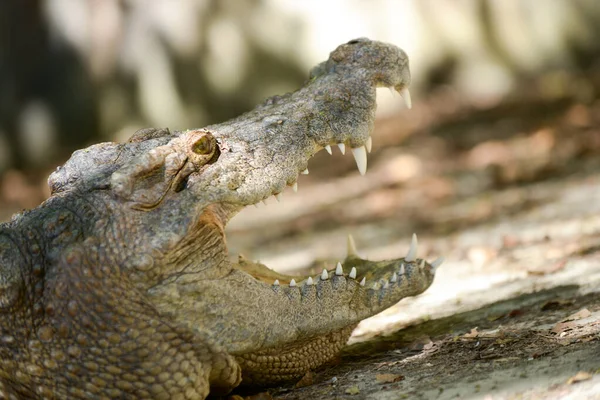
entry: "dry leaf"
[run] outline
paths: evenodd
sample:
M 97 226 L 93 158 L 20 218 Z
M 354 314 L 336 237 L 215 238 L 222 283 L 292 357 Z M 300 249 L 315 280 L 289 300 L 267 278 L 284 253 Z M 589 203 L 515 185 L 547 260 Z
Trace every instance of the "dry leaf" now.
M 588 380 L 592 378 L 592 376 L 589 372 L 581 371 L 572 377 L 568 379 L 567 384 L 571 385 L 572 384 L 579 382 Z
M 295 384 L 295 388 L 299 388 L 309 386 L 313 384 L 314 379 L 314 375 L 312 371 L 309 371 Z
M 589 317 L 591 314 L 591 312 L 586 308 L 585 308 L 566 318 L 564 321 L 570 321 L 577 320 Z
M 393 383 L 398 382 L 404 379 L 404 375 L 392 374 L 377 374 L 376 377 L 377 382 L 381 384 L 388 383 Z
M 559 334 L 567 330 L 569 330 L 576 326 L 577 325 L 573 322 L 557 322 L 551 330 L 552 333 Z
M 360 393 L 360 391 L 359 387 L 355 385 L 355 386 L 350 387 L 344 391 L 346 392 L 344 393 L 351 395 L 355 395 Z
M 479 335 L 478 328 L 476 327 L 471 329 L 470 333 L 464 334 L 463 337 L 466 338 L 475 338 Z

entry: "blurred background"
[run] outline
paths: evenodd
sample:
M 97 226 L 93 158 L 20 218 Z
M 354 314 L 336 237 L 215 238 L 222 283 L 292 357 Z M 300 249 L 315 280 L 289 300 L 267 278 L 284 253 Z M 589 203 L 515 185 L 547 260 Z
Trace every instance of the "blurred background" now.
M 233 250 L 245 251 L 291 269 L 305 265 L 315 256 L 331 257 L 329 246 L 300 254 L 292 252 L 281 259 L 271 255 L 280 251 L 268 245 L 302 237 L 302 232 L 324 231 L 338 225 L 359 227 L 368 222 L 384 221 L 376 233 L 360 228 L 365 241 L 379 240 L 391 215 L 408 214 L 401 233 L 409 233 L 416 228 L 446 231 L 463 223 L 492 217 L 496 208 L 487 204 L 470 204 L 464 212 L 454 209 L 434 218 L 430 209 L 494 190 L 572 173 L 583 163 L 593 163 L 600 150 L 600 104 L 597 99 L 600 82 L 600 8 L 595 0 L 382 0 L 252 0 L 3 0 L 0 4 L 0 221 L 21 209 L 34 207 L 47 196 L 46 177 L 76 149 L 101 141 L 124 141 L 138 128 L 153 126 L 176 130 L 202 126 L 228 119 L 252 108 L 268 96 L 294 90 L 302 84 L 312 66 L 325 59 L 337 45 L 362 36 L 394 43 L 406 50 L 411 58 L 413 110 L 405 110 L 400 100 L 383 91 L 370 163 L 371 179 L 359 180 L 352 158 L 334 154 L 333 160 L 320 154 L 311 163 L 311 175 L 300 179 L 300 194 L 268 209 L 247 211 L 230 228 L 238 233 L 231 244 Z M 500 208 L 526 207 L 529 200 L 518 197 Z M 273 227 L 263 234 L 256 235 L 255 225 Z

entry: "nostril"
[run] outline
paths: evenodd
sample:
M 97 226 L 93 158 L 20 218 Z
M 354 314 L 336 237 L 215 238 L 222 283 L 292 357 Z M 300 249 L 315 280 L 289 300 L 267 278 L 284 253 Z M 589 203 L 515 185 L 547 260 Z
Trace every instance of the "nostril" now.
M 351 45 L 357 44 L 362 42 L 371 41 L 367 38 L 366 38 L 362 37 L 364 38 L 359 38 L 351 40 L 346 44 Z

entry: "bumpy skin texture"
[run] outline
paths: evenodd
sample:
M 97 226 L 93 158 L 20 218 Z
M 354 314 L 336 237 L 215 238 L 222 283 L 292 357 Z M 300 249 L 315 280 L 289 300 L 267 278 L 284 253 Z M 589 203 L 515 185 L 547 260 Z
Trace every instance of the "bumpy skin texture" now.
M 434 266 L 413 257 L 374 263 L 350 254 L 341 270 L 291 282 L 291 278 L 247 260 L 229 261 L 223 227 L 236 212 L 294 184 L 311 157 L 328 144 L 340 143 L 359 149 L 368 139 L 373 126 L 376 87 L 384 86 L 402 90 L 410 81 L 407 57 L 400 48 L 362 38 L 339 46 L 327 61 L 314 68 L 305 86 L 297 92 L 269 99 L 266 103 L 232 121 L 197 130 L 180 132 L 152 129 L 137 132 L 126 144 L 103 143 L 75 152 L 69 161 L 50 176 L 51 198 L 36 209 L 15 216 L 11 222 L 0 226 L 0 398 L 104 398 L 203 399 L 210 393 L 226 393 L 240 384 L 272 384 L 298 377 L 330 360 L 347 340 L 354 326 L 362 319 L 383 310 L 404 297 L 420 293 L 432 283 Z M 366 276 L 367 286 L 359 284 Z

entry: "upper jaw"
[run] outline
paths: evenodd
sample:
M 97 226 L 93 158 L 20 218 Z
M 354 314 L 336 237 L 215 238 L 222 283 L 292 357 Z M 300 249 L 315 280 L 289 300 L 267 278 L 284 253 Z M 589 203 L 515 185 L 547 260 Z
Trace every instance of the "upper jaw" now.
M 235 135 L 236 130 L 224 124 L 206 128 L 216 137 L 220 152 L 218 161 L 189 178 L 188 189 L 207 198 L 212 198 L 223 203 L 233 203 L 246 206 L 258 203 L 273 195 L 278 198 L 288 185 L 297 192 L 299 174 L 309 174 L 308 165 L 309 161 L 317 152 L 324 150 L 331 154 L 335 151 L 352 153 L 360 174 L 365 176 L 367 169 L 367 159 L 373 145 L 372 136 L 375 102 L 374 96 L 368 102 L 372 109 L 363 109 L 360 118 L 356 118 L 356 112 L 347 120 L 338 121 L 337 130 L 327 129 L 307 135 L 311 128 L 310 124 L 322 124 L 314 119 L 298 122 L 298 118 L 276 114 L 243 124 L 246 131 L 243 135 Z M 410 93 L 405 86 L 398 90 L 408 108 L 412 107 Z
M 332 53 L 329 60 L 314 68 L 308 83 L 297 92 L 270 99 L 253 111 L 233 120 L 199 130 L 180 132 L 168 143 L 138 159 L 113 174 L 110 185 L 119 198 L 135 201 L 136 189 L 140 194 L 138 204 L 154 207 L 163 200 L 183 201 L 180 192 L 184 192 L 197 207 L 202 208 L 210 204 L 229 204 L 241 207 L 257 203 L 284 190 L 287 185 L 297 189 L 298 174 L 307 173 L 308 160 L 323 148 L 332 154 L 332 146 L 337 145 L 341 152 L 352 152 L 360 173 L 364 175 L 367 169 L 367 153 L 371 151 L 376 104 L 376 88 L 382 86 L 399 91 L 410 108 L 411 102 L 407 87 L 411 80 L 406 55 L 396 46 L 361 39 L 341 46 Z M 189 165 L 189 150 L 185 137 L 202 134 L 212 135 L 218 147 L 218 157 L 203 165 Z M 161 165 L 169 171 L 173 185 L 147 181 L 158 195 L 148 200 L 146 187 L 137 190 L 146 171 L 161 171 L 154 168 Z
M 216 202 L 237 204 L 245 206 L 255 204 L 272 196 L 278 196 L 288 185 L 296 191 L 299 174 L 308 174 L 308 162 L 318 151 L 325 150 L 331 155 L 336 146 L 342 154 L 352 153 L 360 173 L 365 176 L 367 169 L 367 154 L 371 152 L 376 102 L 374 86 L 354 95 L 353 100 L 359 103 L 359 108 L 349 102 L 339 101 L 334 106 L 338 108 L 330 112 L 340 118 L 335 121 L 323 120 L 311 108 L 313 100 L 300 100 L 290 106 L 286 105 L 272 110 L 267 114 L 250 113 L 246 118 L 206 128 L 217 138 L 221 155 L 216 162 L 190 177 L 187 188 L 205 199 L 211 199 Z M 407 105 L 411 106 L 410 94 L 406 87 L 399 90 Z M 340 113 L 340 109 L 350 110 Z

